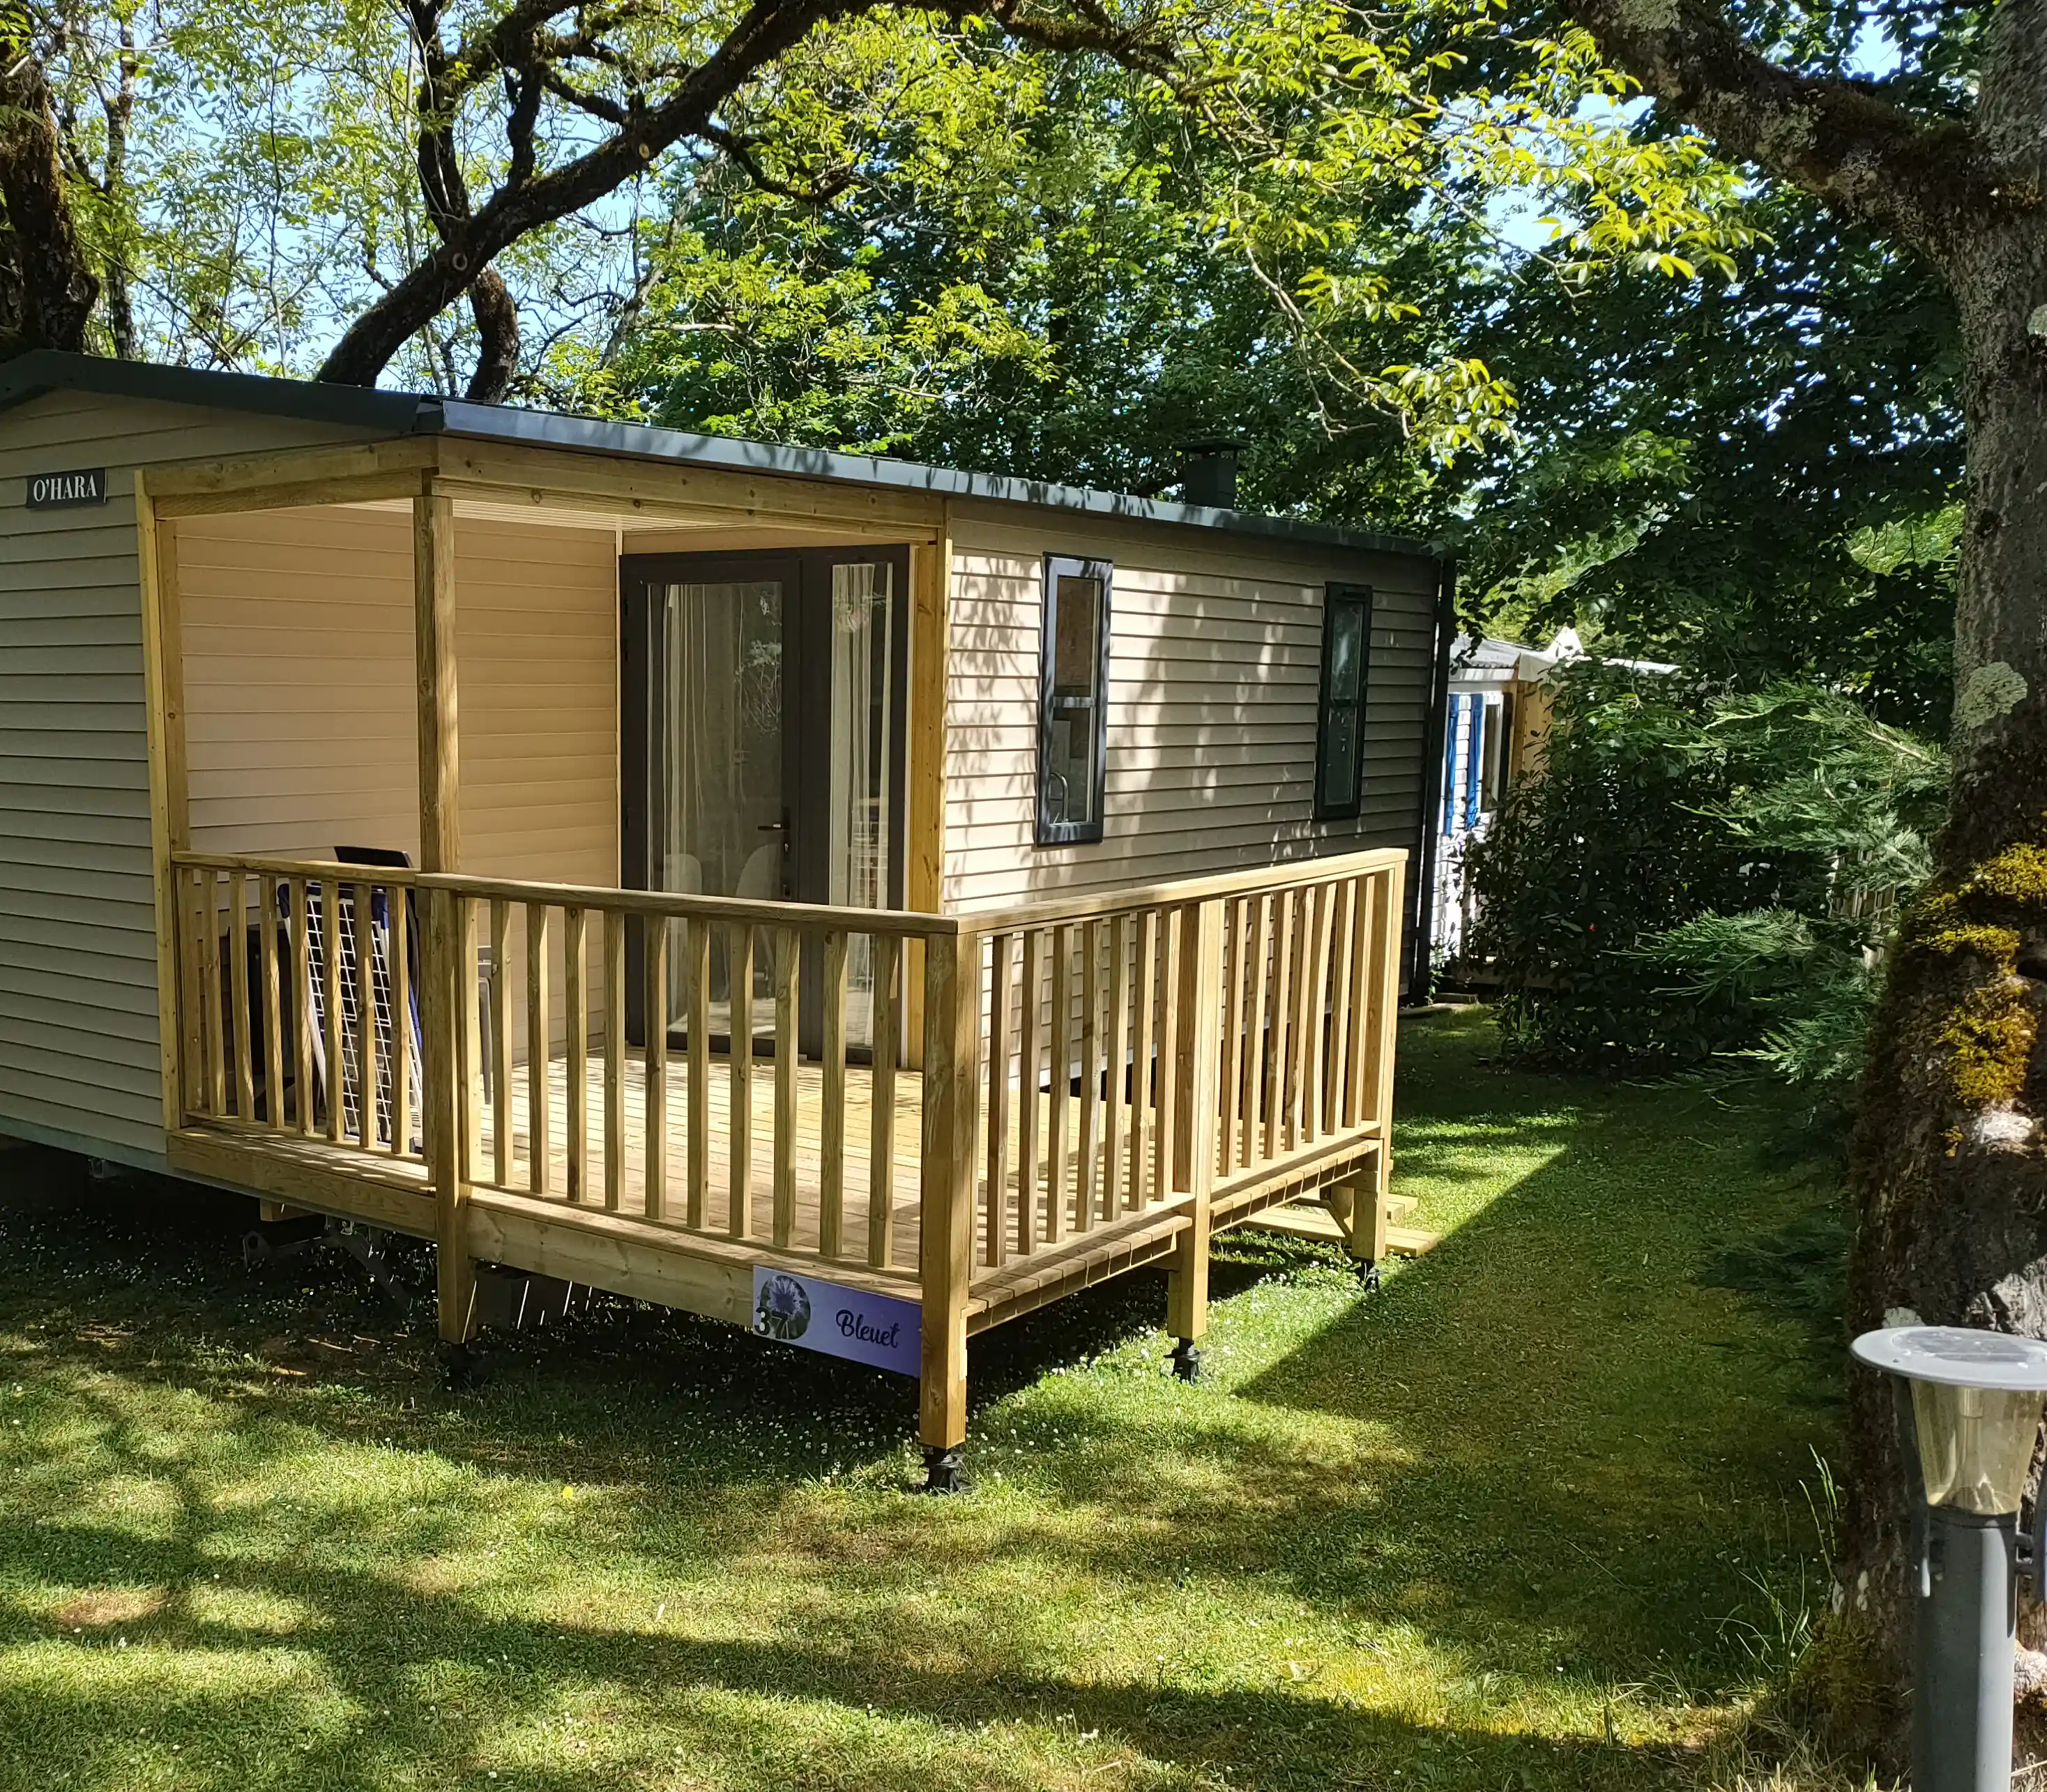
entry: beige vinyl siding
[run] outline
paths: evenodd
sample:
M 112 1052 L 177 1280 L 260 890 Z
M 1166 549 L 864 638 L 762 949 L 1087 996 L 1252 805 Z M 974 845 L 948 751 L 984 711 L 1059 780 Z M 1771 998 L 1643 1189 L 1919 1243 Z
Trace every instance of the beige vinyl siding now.
M 1365 846 L 1414 845 L 1419 829 L 1435 592 L 1434 563 L 1420 557 L 1369 555 L 1233 540 L 1172 525 L 1123 524 L 981 505 L 955 505 L 949 682 L 945 896 L 947 908 L 966 911 L 1035 893 L 1110 888 Z M 1106 559 L 1114 563 L 1103 841 L 1043 848 L 1034 844 L 1043 559 L 1048 552 Z M 1375 594 L 1365 729 L 1364 803 L 1356 820 L 1318 824 L 1312 816 L 1324 590 L 1330 581 L 1371 584 Z
M 133 1163 L 160 1163 L 163 1147 L 145 691 L 132 469 L 140 465 L 351 439 L 361 432 L 137 401 L 53 393 L 0 413 L 0 1129 Z M 106 505 L 34 513 L 25 508 L 27 474 L 105 466 L 110 471 Z
M 341 845 L 394 847 L 418 855 L 418 804 L 411 522 L 405 515 L 363 509 L 276 511 L 188 519 L 178 525 L 194 847 L 203 851 L 323 857 Z M 458 521 L 455 585 L 464 870 L 489 875 L 610 886 L 617 883 L 617 590 L 612 533 Z
M 397 847 L 417 859 L 419 837 L 412 527 L 408 515 L 376 509 L 279 510 L 188 520 L 178 525 L 194 843 L 200 851 L 324 858 L 341 846 Z M 457 519 L 455 648 L 462 785 L 462 869 L 481 875 L 609 887 L 619 884 L 616 559 L 612 532 Z M 591 1015 L 601 1024 L 600 930 L 592 927 Z M 515 1060 L 524 1055 L 524 998 L 513 1008 Z M 524 914 L 516 918 L 512 957 L 524 967 Z M 567 1037 L 559 999 L 553 1025 L 557 1043 Z

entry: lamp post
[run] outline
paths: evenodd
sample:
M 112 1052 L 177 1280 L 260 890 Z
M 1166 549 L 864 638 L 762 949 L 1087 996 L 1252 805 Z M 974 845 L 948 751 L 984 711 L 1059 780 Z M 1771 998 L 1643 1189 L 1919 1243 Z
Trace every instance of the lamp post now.
M 1923 1498 L 1915 1527 L 1917 1612 L 1911 1782 L 1915 1792 L 2008 1792 L 2011 1776 L 2017 1580 L 2024 1571 L 2039 1589 L 2047 1572 L 2047 1500 L 2038 1500 L 2034 1535 L 2022 1547 L 2017 1519 L 2047 1390 L 2047 1345 L 2012 1335 L 1968 1328 L 1915 1326 L 1866 1332 L 1852 1346 L 1858 1360 L 1910 1383 Z

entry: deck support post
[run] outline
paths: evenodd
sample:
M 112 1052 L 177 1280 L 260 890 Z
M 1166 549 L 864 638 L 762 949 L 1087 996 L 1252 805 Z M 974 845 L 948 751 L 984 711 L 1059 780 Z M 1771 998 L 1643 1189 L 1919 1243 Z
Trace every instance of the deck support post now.
M 904 904 L 911 911 L 937 914 L 942 908 L 947 687 L 952 547 L 942 513 L 934 540 L 911 548 L 906 807 L 906 856 Z M 925 1023 L 922 942 L 914 938 L 907 942 L 905 1069 L 921 1069 Z
M 469 904 L 448 892 L 428 892 L 428 945 L 422 1007 L 424 1139 L 436 1205 L 436 1271 L 439 1327 L 443 1341 L 459 1350 L 466 1347 L 474 1328 L 475 1269 L 467 1240 L 467 1185 L 464 1179 L 462 1011 L 467 1002 L 462 939 Z M 455 641 L 455 523 L 452 499 L 429 493 L 414 497 L 415 618 L 421 865 L 428 873 L 452 873 L 460 869 L 461 838 Z
M 980 953 L 977 935 L 934 931 L 927 939 L 924 961 L 923 1093 L 920 1248 L 921 1314 L 920 1433 L 933 1490 L 952 1491 L 958 1481 L 957 1451 L 965 1440 L 966 1425 L 966 1310 L 973 1267 L 978 1127 Z
M 1171 1152 L 1172 1189 L 1190 1195 L 1190 1223 L 1175 1242 L 1168 1274 L 1168 1329 L 1177 1341 L 1172 1359 L 1175 1375 L 1190 1381 L 1199 1373 L 1200 1353 L 1196 1346 L 1207 1325 L 1211 1198 L 1218 1147 L 1224 902 L 1213 898 L 1181 909 L 1175 923 L 1182 930 L 1179 958 L 1181 982 L 1170 1073 L 1176 1080 L 1172 1137 L 1160 1146 Z
M 1324 1198 L 1326 1206 L 1344 1227 L 1345 1248 L 1369 1289 L 1380 1287 L 1380 1266 L 1388 1256 L 1391 1217 L 1385 1185 L 1387 1154 L 1382 1146 L 1374 1148 L 1372 1162 L 1344 1177 L 1328 1188 Z

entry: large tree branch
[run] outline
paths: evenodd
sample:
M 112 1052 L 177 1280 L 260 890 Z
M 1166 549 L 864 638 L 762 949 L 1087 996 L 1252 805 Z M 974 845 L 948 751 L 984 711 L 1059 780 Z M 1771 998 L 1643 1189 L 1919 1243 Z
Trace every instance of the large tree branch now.
M 749 81 L 821 24 L 878 9 L 881 0 L 754 0 L 714 52 L 678 79 L 671 92 L 656 106 L 629 106 L 625 122 L 602 143 L 554 168 L 498 188 L 462 226 L 459 240 L 443 240 L 357 318 L 332 350 L 316 377 L 338 383 L 372 385 L 400 346 L 467 289 L 477 271 L 524 235 L 594 203 L 639 173 L 655 157 L 686 137 L 706 138 L 719 107 Z M 1167 75 L 1174 66 L 1171 52 L 1141 27 L 1053 12 L 1035 0 L 938 0 L 927 9 L 957 20 L 989 17 L 1017 38 L 1062 52 L 1094 50 L 1147 73 Z M 442 87 L 430 114 L 422 79 L 421 176 L 428 178 L 429 120 L 446 103 Z M 528 44 L 540 20 L 561 9 L 552 0 L 523 0 Z M 412 0 L 436 21 L 433 44 L 437 47 L 437 0 Z M 445 192 L 455 184 L 444 165 L 433 175 Z M 453 60 L 443 53 L 440 73 L 450 79 Z
M 1858 83 L 1803 75 L 1773 62 L 1748 45 L 1714 0 L 1565 0 L 1569 10 L 1592 33 L 1608 60 L 1713 138 L 1723 151 L 1802 188 L 1873 229 L 1901 238 L 1941 266 L 1950 265 L 1957 246 L 1987 215 L 2040 200 L 2018 172 L 1995 161 L 1966 123 L 1917 118 Z

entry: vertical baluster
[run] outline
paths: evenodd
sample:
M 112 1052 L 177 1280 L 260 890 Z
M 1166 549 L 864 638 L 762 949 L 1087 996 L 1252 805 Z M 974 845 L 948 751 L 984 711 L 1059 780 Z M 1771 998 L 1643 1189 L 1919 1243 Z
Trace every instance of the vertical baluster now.
M 668 1016 L 669 1010 L 668 946 L 670 928 L 667 918 L 649 915 L 644 921 L 644 1022 L 643 1128 L 644 1212 L 648 1219 L 659 1219 L 665 1215 L 668 1125 Z M 695 923 L 691 931 L 700 931 L 703 923 Z
M 1246 1167 L 1260 1160 L 1262 1126 L 1264 1109 L 1261 1097 L 1269 1046 L 1267 1039 L 1268 969 L 1273 909 L 1270 894 L 1262 892 L 1249 901 L 1248 988 L 1245 1042 L 1239 1101 L 1240 1118 L 1238 1163 Z
M 1037 1206 L 1041 1112 L 1039 1092 L 1040 1048 L 1043 932 L 1033 927 L 1024 933 L 1022 981 L 1020 996 L 1019 1114 L 1016 1233 L 1018 1255 L 1028 1256 L 1035 1248 L 1038 1225 Z
M 1350 973 L 1349 1020 L 1349 1044 L 1345 1093 L 1349 1124 L 1362 1125 L 1368 1117 L 1367 1079 L 1370 1073 L 1368 1042 L 1365 1030 L 1369 1024 L 1369 995 L 1372 958 L 1376 935 L 1376 906 L 1380 886 L 1377 877 L 1368 875 L 1357 879 L 1354 923 L 1355 945 Z
M 330 1144 L 341 1144 L 345 1136 L 343 1040 L 342 1029 L 342 948 L 339 878 L 331 874 L 321 878 L 323 1013 L 323 1043 L 326 1061 L 325 1092 L 327 1111 L 326 1136 Z
M 202 900 L 201 967 L 203 985 L 207 1069 L 206 1078 L 207 1113 L 217 1118 L 227 1113 L 226 1057 L 224 1047 L 223 1004 L 221 981 L 219 899 L 216 873 L 209 869 L 202 873 Z
M 1181 1102 L 1181 1075 L 1177 1059 L 1180 1036 L 1182 965 L 1187 914 L 1176 909 L 1167 911 L 1161 919 L 1163 935 L 1159 996 L 1159 1068 L 1153 1198 L 1163 1201 L 1176 1190 L 1177 1182 L 1174 1160 L 1177 1120 Z
M 837 1258 L 842 1251 L 846 1086 L 845 1051 L 847 939 L 844 932 L 835 930 L 826 933 L 823 954 L 822 1107 L 821 1131 L 819 1251 L 826 1258 Z
M 588 1003 L 586 986 L 587 942 L 586 911 L 579 906 L 564 909 L 563 923 L 564 1016 L 567 1053 L 565 1078 L 567 1150 L 565 1193 L 569 1202 L 581 1203 L 588 1195 L 587 1147 Z
M 1398 997 L 1397 970 L 1392 962 L 1400 932 L 1394 871 L 1381 871 L 1375 877 L 1372 924 L 1369 937 L 1367 997 L 1361 1004 L 1367 1117 L 1381 1125 L 1383 1141 L 1390 1132 L 1394 1012 Z
M 1008 1088 L 1014 935 L 1000 932 L 992 941 L 989 1008 L 989 1043 L 987 1062 L 988 1089 L 987 1188 L 983 1256 L 987 1265 L 998 1268 L 1007 1260 L 1009 1234 L 1006 1225 L 1008 1144 L 1010 1110 Z
M 489 904 L 492 964 L 489 1000 L 493 1076 L 490 1093 L 493 1132 L 493 1182 L 500 1189 L 510 1187 L 513 1153 L 512 1092 L 513 1087 L 510 979 L 511 904 L 504 899 L 493 899 Z
M 462 1121 L 462 1179 L 472 1182 L 483 1179 L 482 1163 L 484 1105 L 484 988 L 481 970 L 478 900 L 459 895 L 453 899 L 452 913 L 455 927 L 455 954 L 458 965 L 456 1012 L 460 1057 L 460 1089 L 459 1097 Z
M 245 1124 L 253 1120 L 253 1070 L 247 950 L 246 883 L 245 873 L 238 869 L 229 874 L 227 883 L 228 904 L 225 935 L 229 959 L 235 1113 Z
M 358 1143 L 365 1151 L 374 1151 L 377 1144 L 376 1102 L 378 1066 L 374 970 L 377 947 L 373 917 L 373 887 L 360 882 L 351 888 L 355 951 L 354 996 L 358 1014 L 356 1078 L 358 1094 Z
M 1271 968 L 1271 997 L 1268 1011 L 1269 1035 L 1266 1055 L 1263 1143 L 1265 1158 L 1275 1156 L 1280 1149 L 1290 1001 L 1294 891 L 1281 889 L 1272 895 L 1275 919 Z
M 548 962 L 549 908 L 544 903 L 530 902 L 526 906 L 527 987 L 529 1191 L 538 1197 L 549 1194 L 551 1185 L 551 1024 Z
M 775 1055 L 776 1091 L 772 1221 L 772 1240 L 778 1248 L 787 1248 L 793 1238 L 796 1202 L 796 1146 L 799 1124 L 799 1088 L 798 1000 L 799 987 L 800 936 L 795 929 L 785 927 L 776 929 L 775 951 Z
M 311 886 L 304 878 L 292 878 L 290 884 L 292 911 L 291 936 L 292 964 L 294 1070 L 297 1128 L 302 1136 L 312 1137 L 315 1128 L 315 1098 L 312 1041 L 312 981 L 310 956 Z
M 180 1040 L 180 1086 L 182 1116 L 191 1117 L 204 1111 L 203 989 L 198 893 L 199 873 L 192 868 L 177 868 L 173 873 L 177 926 Z
M 1322 884 L 1309 892 L 1314 925 L 1304 952 L 1305 973 L 1300 1007 L 1302 1017 L 1300 1063 L 1301 1090 L 1296 1097 L 1299 1115 L 1296 1145 L 1310 1144 L 1319 1136 L 1322 1087 L 1322 1067 L 1326 1039 L 1328 953 L 1333 927 L 1335 886 Z
M 1073 1059 L 1072 927 L 1064 923 L 1053 927 L 1050 1026 L 1050 1090 L 1047 1130 L 1047 1177 L 1044 1235 L 1047 1243 L 1057 1243 L 1064 1237 L 1070 1218 L 1067 1209 L 1070 1174 L 1068 1152 L 1068 1123 Z
M 1081 1051 L 1078 1144 L 1074 1207 L 1077 1230 L 1088 1230 L 1094 1220 L 1099 1200 L 1097 1159 L 1101 1118 L 1100 1019 L 1101 1000 L 1101 923 L 1091 919 L 1083 923 L 1079 933 L 1082 953 Z
M 1334 917 L 1330 954 L 1330 1016 L 1320 1128 L 1325 1133 L 1343 1131 L 1349 1124 L 1345 1101 L 1351 957 L 1354 948 L 1354 906 L 1356 879 L 1349 877 L 1333 887 Z
M 1236 1164 L 1241 1117 L 1241 1070 L 1244 1045 L 1244 1007 L 1248 962 L 1250 904 L 1247 899 L 1240 898 L 1226 904 L 1228 956 L 1222 1024 L 1223 1055 L 1219 1086 L 1219 1171 L 1225 1175 Z
M 412 1100 L 412 986 L 410 978 L 410 890 L 394 884 L 389 889 L 389 980 L 392 1021 L 390 1040 L 390 1151 L 396 1156 L 411 1155 Z
M 1149 1183 L 1151 1149 L 1155 1136 L 1153 1064 L 1156 997 L 1157 911 L 1147 908 L 1138 915 L 1135 997 L 1136 1035 L 1131 1074 L 1132 1103 L 1128 1180 L 1125 1192 L 1125 1207 L 1134 1210 L 1145 1205 Z
M 894 1262 L 892 1233 L 895 1206 L 896 1079 L 900 1022 L 896 999 L 897 969 L 900 942 L 896 935 L 878 934 L 872 937 L 873 998 L 871 1034 L 873 1042 L 872 1125 L 869 1206 L 868 1260 L 871 1267 L 888 1268 Z
M 706 1225 L 710 1150 L 711 1040 L 710 1014 L 711 924 L 707 919 L 691 919 L 687 931 L 688 1012 L 687 1043 L 688 1082 L 685 1215 L 688 1226 L 700 1229 Z
M 1129 969 L 1125 943 L 1128 916 L 1120 913 L 1109 917 L 1107 923 L 1109 1016 L 1105 1057 L 1106 1116 L 1102 1159 L 1101 1210 L 1104 1218 L 1112 1218 L 1128 1198 L 1128 1186 L 1124 1161 L 1124 1141 L 1128 1105 L 1127 1040 L 1129 1018 Z
M 604 1202 L 606 1210 L 617 1212 L 621 1206 L 626 1164 L 625 1089 L 625 928 L 623 914 L 608 909 L 603 911 L 604 1040 Z
M 728 1236 L 736 1239 L 746 1237 L 750 1231 L 753 1175 L 753 987 L 754 974 L 754 930 L 749 923 L 729 926 L 727 935 L 729 970 L 729 1151 Z
M 1313 1057 L 1312 1039 L 1315 1015 L 1313 985 L 1314 944 L 1319 929 L 1320 892 L 1314 886 L 1298 889 L 1292 977 L 1293 1010 L 1287 1063 L 1287 1136 L 1289 1149 L 1297 1149 L 1303 1144 L 1303 1120 L 1308 1070 Z
M 265 1102 L 266 1124 L 273 1132 L 283 1130 L 284 1043 L 282 1037 L 282 1004 L 277 940 L 279 880 L 273 875 L 264 875 L 259 883 L 259 998 L 265 1047 Z

